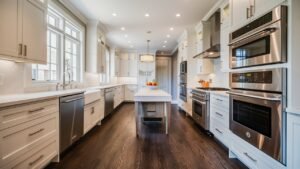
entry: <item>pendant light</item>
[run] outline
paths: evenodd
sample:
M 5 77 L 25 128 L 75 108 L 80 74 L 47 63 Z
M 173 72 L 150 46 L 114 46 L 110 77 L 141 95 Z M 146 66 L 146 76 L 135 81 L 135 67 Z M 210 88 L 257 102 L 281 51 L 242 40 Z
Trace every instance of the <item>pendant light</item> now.
M 154 60 L 154 56 L 150 54 L 149 50 L 149 46 L 150 40 L 147 40 L 147 54 L 144 54 L 140 56 L 140 61 L 143 62 L 153 62 Z

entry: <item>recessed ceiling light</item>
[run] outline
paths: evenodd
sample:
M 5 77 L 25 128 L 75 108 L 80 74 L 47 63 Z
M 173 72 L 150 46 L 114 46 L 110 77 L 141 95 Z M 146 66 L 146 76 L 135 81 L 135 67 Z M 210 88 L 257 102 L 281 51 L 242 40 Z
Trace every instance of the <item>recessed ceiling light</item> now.
M 114 17 L 118 15 L 116 13 L 112 13 L 112 17 L 113 15 Z
M 150 15 L 151 14 L 147 13 L 146 12 L 145 17 L 150 17 Z
M 170 27 L 170 31 L 173 31 L 175 29 L 172 27 Z
M 128 38 L 128 35 L 126 34 L 123 36 L 126 38 Z
M 125 31 L 125 27 L 123 27 L 119 28 L 123 31 Z
M 164 43 L 166 44 L 167 42 L 165 39 Z
M 168 38 L 172 37 L 168 34 L 165 36 Z
M 164 48 L 166 48 L 165 44 L 163 47 Z
M 178 13 L 176 15 L 177 18 L 181 17 L 181 15 L 182 14 Z

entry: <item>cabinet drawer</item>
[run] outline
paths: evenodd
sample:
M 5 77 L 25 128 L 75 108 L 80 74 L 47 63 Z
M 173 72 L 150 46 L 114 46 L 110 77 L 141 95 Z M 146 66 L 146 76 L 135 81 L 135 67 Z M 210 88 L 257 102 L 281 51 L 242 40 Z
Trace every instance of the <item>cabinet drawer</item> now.
M 229 132 L 227 128 L 220 123 L 219 122 L 219 121 L 211 117 L 210 120 L 211 120 L 210 125 L 210 130 L 218 140 L 222 142 L 224 145 L 228 147 L 228 132 Z
M 91 129 L 93 127 L 101 120 L 102 116 L 101 103 L 102 103 L 101 100 L 100 100 L 85 106 L 84 111 L 84 133 L 85 133 Z
M 8 169 L 40 169 L 46 166 L 58 153 L 57 144 L 58 146 L 57 140 L 53 139 L 50 139 L 42 144 L 42 145 L 36 147 L 32 150 L 28 152 L 19 158 L 13 161 L 3 168 Z
M 47 115 L 55 113 L 58 113 L 59 108 L 58 107 L 58 99 L 54 99 L 56 100 L 49 100 L 41 102 L 18 106 L 11 107 L 0 109 L 0 131 L 4 129 L 18 125 Z
M 229 128 L 229 112 L 226 111 L 228 110 L 220 109 L 219 107 L 211 106 L 210 109 L 210 116 L 216 119 L 222 123 L 226 128 Z
M 210 104 L 211 104 L 222 107 L 223 108 L 228 108 L 229 110 L 229 97 L 219 95 L 213 94 L 212 94 L 210 98 Z
M 0 153 L 1 157 L 0 166 L 19 156 L 20 155 L 25 152 L 28 151 L 38 145 L 51 138 L 56 137 L 57 133 L 58 120 L 57 115 L 53 114 L 24 124 L 11 128 L 4 130 L 0 132 Z

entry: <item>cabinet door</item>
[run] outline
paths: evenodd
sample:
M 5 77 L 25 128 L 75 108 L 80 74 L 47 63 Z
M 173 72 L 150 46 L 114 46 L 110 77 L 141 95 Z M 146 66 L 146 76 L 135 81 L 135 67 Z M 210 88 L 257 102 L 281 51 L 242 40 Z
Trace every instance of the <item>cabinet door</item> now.
M 19 53 L 21 49 L 20 48 L 19 44 L 21 44 L 21 15 L 19 11 L 20 11 L 21 7 L 20 8 L 22 0 L 1 0 L 0 3 L 0 22 L 1 20 L 0 29 L 0 55 L 3 55 L 17 57 L 20 55 Z
M 23 55 L 24 55 L 26 59 L 32 60 L 34 62 L 42 63 L 46 64 L 47 63 L 46 46 L 47 46 L 46 37 L 47 28 L 46 17 L 47 11 L 45 6 L 42 6 L 42 1 L 28 0 L 23 0 L 23 18 L 22 22 L 23 28 L 23 42 L 24 48 Z
M 288 162 L 287 160 L 288 168 L 291 169 L 296 169 L 300 168 L 300 143 L 300 115 L 295 115 L 288 113 L 287 114 L 287 156 Z
M 120 61 L 120 76 L 123 77 L 128 77 L 129 75 L 129 63 L 128 59 L 124 58 L 121 58 Z
M 254 7 L 253 9 L 252 7 L 253 19 L 257 17 L 259 17 L 264 14 L 270 11 L 277 6 L 284 2 L 286 0 L 250 0 L 253 2 L 251 2 Z
M 228 72 L 230 70 L 229 65 L 229 57 L 230 53 L 228 43 L 229 45 L 229 35 L 228 37 L 230 29 L 229 25 L 222 25 L 221 28 L 221 40 L 220 38 L 221 42 L 221 71 L 226 72 Z
M 137 62 L 136 55 L 134 54 L 130 54 L 129 61 L 129 76 L 132 77 L 137 77 Z
M 232 22 L 232 26 L 234 30 L 244 25 L 250 20 L 249 15 L 248 17 L 246 16 L 250 13 L 246 10 L 250 8 L 250 0 L 231 0 L 231 10 Z M 248 14 L 246 13 L 248 12 Z

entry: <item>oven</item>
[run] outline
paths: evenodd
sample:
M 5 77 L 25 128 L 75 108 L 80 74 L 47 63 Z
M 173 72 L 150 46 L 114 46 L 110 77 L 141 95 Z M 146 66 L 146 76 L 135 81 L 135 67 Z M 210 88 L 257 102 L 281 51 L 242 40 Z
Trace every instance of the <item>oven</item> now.
M 179 91 L 180 99 L 186 102 L 187 100 L 187 89 L 186 84 L 180 84 L 179 89 Z
M 287 61 L 287 10 L 286 6 L 280 6 L 263 16 L 253 21 L 247 25 L 235 31 L 230 34 L 230 64 L 231 68 L 237 68 L 278 63 L 283 63 Z
M 285 111 L 286 103 L 286 68 L 278 68 L 276 69 L 268 69 L 252 71 L 231 73 L 231 89 L 228 93 L 230 94 L 230 130 L 235 134 L 246 141 L 281 163 L 286 164 L 286 115 Z
M 209 130 L 209 100 L 206 99 L 206 94 L 203 94 L 195 90 L 193 90 L 192 93 L 192 117 L 196 123 L 200 125 L 203 129 L 208 130 Z

